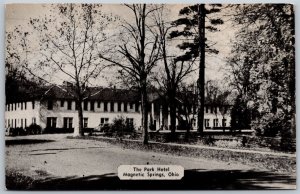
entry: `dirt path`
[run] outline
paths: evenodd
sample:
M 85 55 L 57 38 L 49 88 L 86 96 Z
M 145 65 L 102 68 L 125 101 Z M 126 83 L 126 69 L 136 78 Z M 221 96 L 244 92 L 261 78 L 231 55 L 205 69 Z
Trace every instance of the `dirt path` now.
M 134 184 L 130 182 L 126 184 L 118 180 L 116 175 L 118 166 L 122 164 L 171 164 L 184 166 L 185 174 L 184 180 L 180 183 L 174 181 L 166 184 L 156 182 L 150 189 L 154 189 L 160 186 L 160 189 L 180 189 L 184 188 L 189 189 L 249 189 L 278 188 L 291 189 L 295 188 L 295 175 L 277 174 L 253 168 L 251 166 L 234 163 L 221 162 L 199 158 L 191 158 L 179 156 L 174 156 L 166 154 L 125 149 L 104 142 L 91 140 L 65 139 L 66 135 L 46 135 L 6 138 L 6 170 L 19 172 L 26 176 L 34 177 L 34 179 L 41 179 L 46 180 L 38 188 L 59 189 L 67 189 L 81 186 L 80 189 L 139 189 L 141 185 Z M 52 181 L 60 181 L 53 187 Z M 110 182 L 105 182 L 111 180 Z

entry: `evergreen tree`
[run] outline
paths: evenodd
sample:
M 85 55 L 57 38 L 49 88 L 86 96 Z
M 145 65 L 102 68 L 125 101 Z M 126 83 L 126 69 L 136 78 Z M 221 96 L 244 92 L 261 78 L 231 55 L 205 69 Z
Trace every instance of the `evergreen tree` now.
M 183 16 L 183 17 L 173 22 L 175 26 L 184 26 L 183 30 L 178 30 L 174 31 L 170 34 L 171 38 L 184 37 L 185 41 L 178 45 L 179 48 L 186 51 L 183 55 L 179 56 L 177 60 L 187 61 L 199 57 L 199 71 L 198 88 L 199 92 L 198 107 L 198 132 L 202 135 L 204 126 L 203 124 L 204 116 L 204 101 L 205 69 L 205 52 L 218 53 L 218 51 L 210 46 L 205 36 L 206 34 L 206 30 L 213 32 L 217 31 L 216 25 L 223 24 L 223 20 L 219 18 L 213 18 L 213 15 L 221 11 L 221 4 L 211 4 L 207 5 L 203 4 L 197 4 L 195 5 L 187 6 L 180 10 L 179 15 Z M 207 15 L 211 15 L 210 19 L 206 22 Z

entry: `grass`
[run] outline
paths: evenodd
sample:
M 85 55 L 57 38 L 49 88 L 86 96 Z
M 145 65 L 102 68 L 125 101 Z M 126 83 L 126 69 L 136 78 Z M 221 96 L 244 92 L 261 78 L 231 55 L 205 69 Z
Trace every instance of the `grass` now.
M 255 166 L 256 168 L 265 169 L 271 170 L 275 172 L 287 172 L 289 173 L 296 172 L 296 157 L 276 156 L 269 154 L 241 152 L 236 152 L 229 150 L 217 149 L 213 149 L 194 147 L 190 147 L 178 145 L 174 145 L 157 143 L 149 143 L 148 145 L 144 145 L 141 141 L 134 141 L 118 139 L 98 138 L 86 136 L 81 139 L 90 139 L 103 141 L 114 144 L 114 145 L 118 145 L 126 149 L 133 149 L 145 151 L 150 151 L 162 153 L 168 153 L 174 155 L 180 156 L 193 157 L 197 158 L 200 157 L 208 159 L 223 161 L 228 162 L 238 162 L 244 164 Z M 72 136 L 67 138 L 73 138 Z
M 36 182 L 33 178 L 26 176 L 18 172 L 10 170 L 6 170 L 6 189 L 11 190 L 26 190 L 32 188 Z

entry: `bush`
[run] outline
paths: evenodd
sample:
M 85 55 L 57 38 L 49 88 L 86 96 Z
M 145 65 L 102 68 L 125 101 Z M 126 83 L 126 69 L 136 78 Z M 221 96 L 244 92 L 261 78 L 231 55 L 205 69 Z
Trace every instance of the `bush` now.
M 30 126 L 26 128 L 26 131 L 28 135 L 31 134 L 41 134 L 42 130 L 41 126 L 40 126 L 36 124 L 31 124 Z
M 100 129 L 107 135 L 114 136 L 112 135 L 122 136 L 128 134 L 133 134 L 135 130 L 135 128 L 133 124 L 127 123 L 125 118 L 123 117 L 118 117 L 114 119 L 112 125 L 106 124 Z
M 204 136 L 202 140 L 203 144 L 206 145 L 214 145 L 216 141 L 214 137 L 209 135 L 210 136 Z
M 27 135 L 26 130 L 21 127 L 18 127 L 14 128 L 10 128 L 10 134 L 13 136 L 23 135 Z
M 74 128 L 53 128 L 47 127 L 41 132 L 44 134 L 50 134 L 65 133 L 72 133 L 74 132 Z

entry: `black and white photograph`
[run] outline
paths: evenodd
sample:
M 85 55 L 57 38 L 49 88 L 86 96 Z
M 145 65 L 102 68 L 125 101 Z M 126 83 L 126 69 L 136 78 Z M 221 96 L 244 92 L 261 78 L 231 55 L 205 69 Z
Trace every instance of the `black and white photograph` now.
M 228 4 L 189 3 L 183 4 L 157 4 L 141 3 L 129 4 L 125 3 L 115 4 L 75 3 L 31 4 L 11 3 L 5 5 L 5 59 L 5 136 L 5 185 L 7 190 L 17 191 L 80 190 L 276 190 L 296 190 L 296 94 L 295 29 L 295 5 L 282 3 Z

